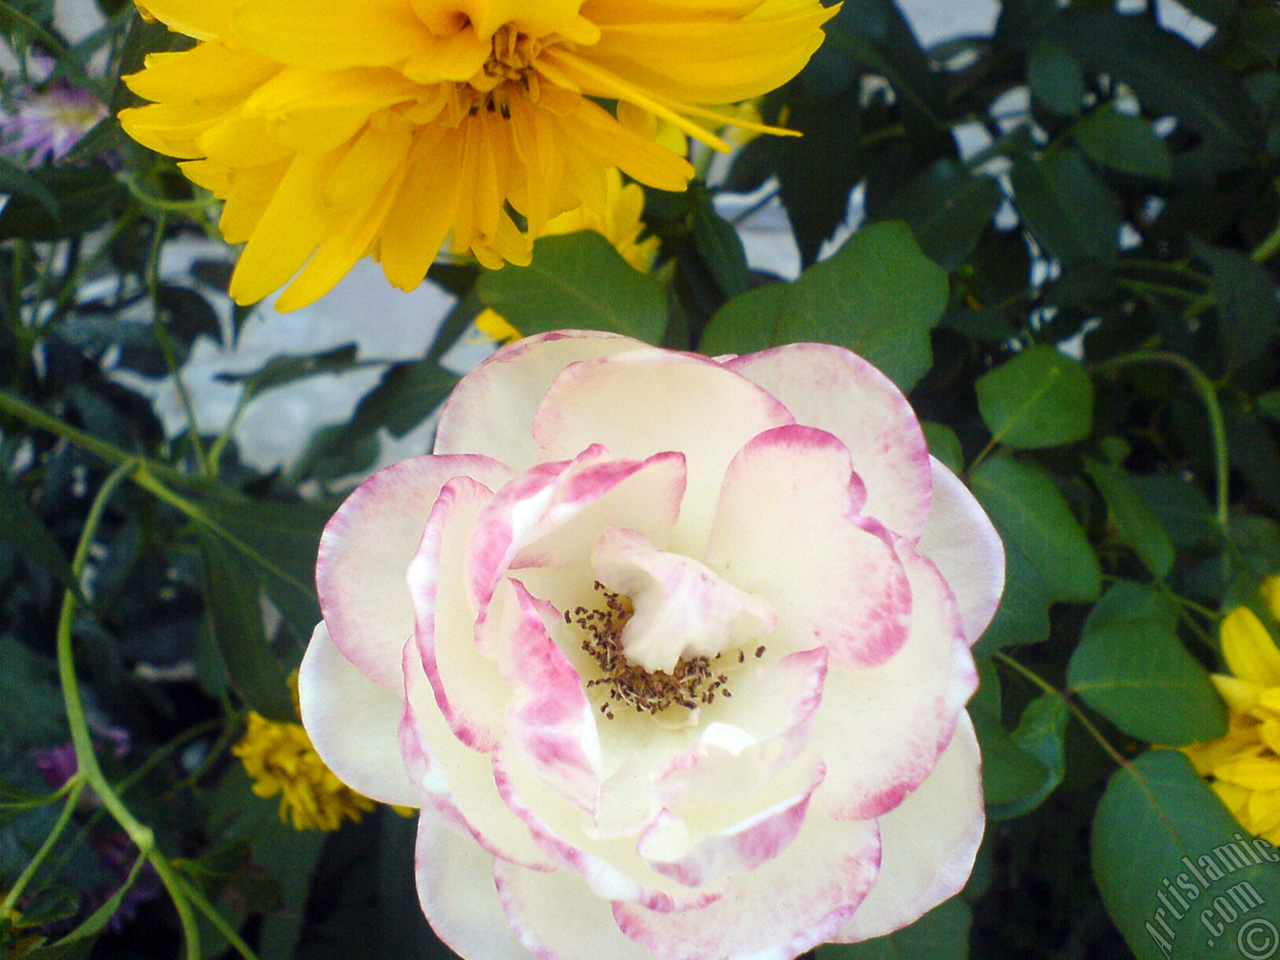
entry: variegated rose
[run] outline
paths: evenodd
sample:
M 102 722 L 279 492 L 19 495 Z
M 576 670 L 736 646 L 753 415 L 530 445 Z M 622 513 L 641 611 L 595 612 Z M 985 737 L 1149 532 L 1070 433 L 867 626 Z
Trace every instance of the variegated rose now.
M 300 672 L 303 720 L 324 760 L 361 794 L 421 809 L 416 873 L 422 908 L 440 937 L 467 960 L 789 959 L 823 941 L 856 941 L 897 930 L 964 887 L 984 828 L 979 756 L 965 705 L 977 682 L 969 647 L 993 616 L 1003 584 L 1003 549 L 989 521 L 958 478 L 929 456 L 919 424 L 903 395 L 869 363 L 838 347 L 804 343 L 718 360 L 651 347 L 620 336 L 570 331 L 522 340 L 499 351 L 461 381 L 442 412 L 435 454 L 407 460 L 372 476 L 337 511 L 322 540 L 316 577 L 323 613 Z

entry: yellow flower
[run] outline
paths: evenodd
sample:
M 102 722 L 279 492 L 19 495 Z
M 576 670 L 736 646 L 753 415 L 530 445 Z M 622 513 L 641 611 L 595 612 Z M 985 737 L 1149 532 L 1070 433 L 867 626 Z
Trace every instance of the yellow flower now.
M 317 754 L 305 729 L 299 724 L 270 721 L 255 712 L 250 712 L 244 737 L 231 750 L 241 759 L 247 772 L 254 781 L 253 792 L 266 799 L 280 793 L 280 818 L 298 830 L 315 829 L 325 831 L 337 830 L 345 818 L 360 821 L 363 811 L 372 811 L 375 805 L 373 801 L 357 793 L 338 779 Z
M 582 205 L 603 211 L 610 167 L 661 190 L 683 190 L 695 172 L 685 159 L 655 141 L 659 120 L 721 150 L 729 146 L 694 120 L 721 119 L 708 106 L 733 104 L 767 92 L 795 76 L 822 42 L 821 25 L 838 11 L 815 0 L 311 0 L 145 0 L 145 12 L 200 43 L 189 51 L 149 55 L 145 70 L 128 78 L 131 90 L 154 103 L 120 114 L 129 135 L 155 150 L 183 159 L 186 176 L 226 201 L 220 227 L 229 243 L 247 242 L 230 288 L 239 303 L 252 303 L 292 280 L 278 307 L 292 310 L 321 296 L 365 254 L 379 259 L 390 282 L 406 291 L 418 285 L 448 235 L 487 266 L 528 262 L 531 243 L 556 215 Z
M 1231 674 L 1214 674 L 1211 678 L 1230 710 L 1227 735 L 1217 740 L 1182 748 L 1200 774 L 1211 778 L 1213 789 L 1247 830 L 1275 844 L 1280 844 L 1280 649 L 1262 622 L 1248 607 L 1239 607 L 1227 615 L 1220 626 L 1223 654 Z M 1280 577 L 1271 577 L 1263 584 L 1262 593 L 1274 618 L 1280 598 Z

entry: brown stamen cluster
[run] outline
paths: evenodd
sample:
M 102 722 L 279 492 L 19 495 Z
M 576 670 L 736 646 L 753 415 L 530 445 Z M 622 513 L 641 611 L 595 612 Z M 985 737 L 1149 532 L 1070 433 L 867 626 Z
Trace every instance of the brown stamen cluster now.
M 544 41 L 522 34 L 510 23 L 497 29 L 492 39 L 492 53 L 478 74 L 470 82 L 472 97 L 468 111 L 472 116 L 483 110 L 492 113 L 496 112 L 506 119 L 510 118 L 510 94 L 514 85 L 535 102 L 539 99 L 538 75 L 531 65 L 544 45 Z
M 656 714 L 677 705 L 690 710 L 713 703 L 717 696 L 731 697 L 733 693 L 727 688 L 728 676 L 713 667 L 713 662 L 722 658 L 719 653 L 713 658 L 702 656 L 679 660 L 672 672 L 646 670 L 627 659 L 621 640 L 621 632 L 633 613 L 629 599 L 607 589 L 597 581 L 593 587 L 603 597 L 604 607 L 591 609 L 580 605 L 564 613 L 565 623 L 578 626 L 584 631 L 581 648 L 594 659 L 604 676 L 588 681 L 587 687 L 607 687 L 609 699 L 601 704 L 600 711 L 609 719 L 616 718 L 612 707 L 630 705 L 639 713 Z M 754 656 L 761 657 L 765 648 L 759 647 Z M 744 662 L 745 654 L 738 652 L 738 663 Z

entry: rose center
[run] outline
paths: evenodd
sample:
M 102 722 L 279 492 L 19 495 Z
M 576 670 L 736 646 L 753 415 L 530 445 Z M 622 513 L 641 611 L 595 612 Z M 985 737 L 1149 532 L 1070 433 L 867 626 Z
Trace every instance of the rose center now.
M 591 608 L 580 606 L 564 613 L 565 623 L 578 625 L 585 634 L 580 647 L 598 664 L 603 676 L 587 681 L 588 688 L 603 687 L 609 696 L 600 706 L 600 711 L 609 719 L 615 719 L 614 707 L 633 707 L 637 712 L 655 714 L 676 706 L 690 710 L 713 703 L 718 696 L 731 697 L 732 693 L 728 687 L 729 675 L 718 665 L 724 654 L 679 659 L 672 670 L 648 671 L 628 659 L 622 640 L 623 631 L 633 615 L 634 607 L 630 598 L 614 593 L 596 581 L 593 588 L 601 595 L 603 606 Z M 739 649 L 736 656 L 736 664 L 744 663 L 748 655 Z M 765 647 L 759 644 L 753 653 L 757 659 L 765 653 Z

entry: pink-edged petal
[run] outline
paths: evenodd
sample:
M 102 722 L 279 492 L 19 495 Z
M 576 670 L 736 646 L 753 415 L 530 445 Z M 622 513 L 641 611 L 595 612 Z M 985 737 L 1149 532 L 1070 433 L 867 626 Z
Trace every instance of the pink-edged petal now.
M 538 454 L 531 437 L 534 414 L 551 383 L 568 365 L 648 346 L 628 337 L 594 331 L 560 331 L 521 339 L 493 353 L 458 383 L 441 411 L 434 451 L 438 454 L 478 453 L 492 456 L 521 471 L 549 458 Z M 563 456 L 572 456 L 595 440 L 591 440 Z
M 424 914 L 439 938 L 457 954 L 470 960 L 533 960 L 534 955 L 522 945 L 507 921 L 494 879 L 494 858 L 471 838 L 459 832 L 430 810 L 424 810 L 420 817 L 415 856 L 415 866 L 419 898 Z M 542 879 L 544 875 L 529 871 L 531 875 Z
M 723 472 L 741 445 L 762 430 L 793 422 L 790 414 L 776 399 L 754 384 L 706 358 L 649 348 L 569 366 L 549 387 L 533 421 L 534 440 L 543 459 L 572 456 L 592 443 L 604 443 L 615 457 L 643 458 L 664 450 L 684 452 L 689 482 L 671 548 L 695 557 L 701 553 Z
M 715 807 L 723 804 L 727 795 L 737 798 L 752 796 L 804 750 L 812 720 L 821 703 L 823 686 L 827 672 L 828 652 L 823 648 L 816 648 L 773 661 L 759 661 L 749 652 L 744 654 L 745 663 L 736 668 L 732 657 L 726 670 L 731 698 L 720 698 L 704 712 L 707 718 L 694 741 L 652 775 L 655 801 L 681 812 L 701 806 Z
M 715 656 L 771 632 L 778 620 L 771 606 L 760 597 L 738 589 L 693 558 L 655 548 L 642 533 L 611 526 L 604 531 L 590 559 L 595 579 L 611 590 L 630 599 L 635 609 L 619 637 L 628 660 L 647 671 L 673 672 L 680 660 Z
M 960 479 L 935 458 L 932 462 L 933 476 L 933 497 L 928 522 L 917 548 L 934 562 L 950 586 L 957 599 L 966 634 L 971 645 L 979 639 L 995 614 L 1003 592 L 1005 576 L 1005 555 L 1001 538 L 980 505 Z
M 653 960 L 653 955 L 622 935 L 612 915 L 609 902 L 595 895 L 579 875 L 566 869 L 547 874 L 538 874 L 510 864 L 497 863 L 494 872 L 500 901 L 505 912 L 504 921 L 529 951 L 540 960 Z
M 877 668 L 857 671 L 829 670 L 824 690 L 824 707 L 815 718 L 808 746 L 828 764 L 827 780 L 819 799 L 825 813 L 839 819 L 863 819 L 879 816 L 893 809 L 933 771 L 978 680 L 954 597 L 935 567 L 904 540 L 896 546 L 910 580 L 913 601 L 910 637 L 895 655 Z
M 878 524 L 849 513 L 857 491 L 844 445 L 828 432 L 794 424 L 762 432 L 745 444 L 727 468 L 706 554 L 707 564 L 741 589 L 757 594 L 771 603 L 779 616 L 776 636 L 791 649 L 825 646 L 831 653 L 833 664 L 845 667 L 866 667 L 881 663 L 894 654 L 908 635 L 912 598 L 900 560 Z
M 525 763 L 554 791 L 582 811 L 593 813 L 598 808 L 600 788 L 600 747 L 593 707 L 587 697 L 582 678 L 565 657 L 548 632 L 543 618 L 549 611 L 550 619 L 557 619 L 556 612 L 538 604 L 518 581 L 510 581 L 513 599 L 505 606 L 518 613 L 518 622 L 504 628 L 509 645 L 502 664 L 504 678 L 511 686 L 513 696 L 507 708 L 507 735 Z
M 494 777 L 503 801 L 524 823 L 540 847 L 559 865 L 580 874 L 595 895 L 606 900 L 636 902 L 650 910 L 662 912 L 683 910 L 703 906 L 721 895 L 718 889 L 692 890 L 651 870 L 635 849 L 635 839 L 627 837 L 611 839 L 588 836 L 589 822 L 537 778 L 514 756 L 508 758 L 505 744 L 500 744 L 492 754 Z
M 691 887 L 701 886 L 725 876 L 756 869 L 780 855 L 797 836 L 806 817 L 811 797 L 824 779 L 825 767 L 816 759 L 808 765 L 796 765 L 791 777 L 777 777 L 772 786 L 785 795 L 752 811 L 750 815 L 719 829 L 696 835 L 701 825 L 697 816 L 678 817 L 665 807 L 639 838 L 637 850 L 656 871 Z M 743 799 L 726 782 L 724 804 L 704 812 L 711 818 L 723 821 L 726 812 L 742 805 Z M 757 796 L 750 799 L 759 805 L 761 798 Z
M 494 496 L 489 488 L 469 478 L 457 477 L 445 484 L 433 505 L 417 551 L 408 567 L 407 582 L 416 615 L 415 635 L 423 669 L 431 683 L 439 709 L 458 739 L 471 748 L 487 752 L 496 742 L 504 725 L 504 706 L 508 693 L 496 661 L 481 654 L 474 638 L 477 617 L 466 588 L 464 572 L 471 533 L 478 518 Z
M 374 683 L 352 665 L 332 641 L 323 622 L 316 627 L 299 670 L 298 686 L 303 724 L 320 758 L 341 780 L 357 792 L 381 802 L 416 807 L 423 803 L 423 795 L 411 784 L 398 748 L 398 729 L 404 698 L 392 695 Z
M 570 461 L 547 462 L 524 472 L 503 487 L 477 522 L 470 541 L 467 570 L 472 601 L 480 611 L 486 607 L 495 586 L 509 568 L 524 569 L 535 567 L 558 569 L 571 567 L 585 576 L 585 563 L 605 526 L 619 525 L 641 531 L 664 542 L 676 521 L 685 489 L 685 459 L 680 452 L 663 452 L 643 460 L 613 459 L 604 447 L 594 443 Z
M 884 850 L 882 869 L 875 887 L 851 920 L 832 939 L 838 942 L 854 942 L 885 935 L 909 924 L 929 910 L 958 893 L 968 881 L 985 826 L 981 776 L 981 759 L 972 723 L 965 713 L 957 724 L 955 735 L 930 776 L 898 807 L 879 819 Z
M 319 545 L 316 580 L 321 608 L 334 643 L 361 672 L 389 691 L 399 693 L 402 688 L 400 657 L 404 641 L 414 630 L 414 606 L 405 582 L 405 573 L 418 547 L 433 505 L 442 488 L 452 477 L 465 476 L 495 488 L 507 480 L 511 471 L 500 462 L 482 456 L 414 457 L 379 471 L 354 490 L 327 524 Z
M 897 534 L 913 541 L 922 533 L 928 515 L 931 481 L 928 450 L 917 419 L 905 397 L 891 381 L 871 364 L 844 348 L 822 344 L 804 343 L 786 345 L 732 359 L 724 365 L 765 388 L 789 409 L 798 423 L 818 427 L 837 436 L 851 452 L 854 469 L 866 484 L 867 501 L 863 511 Z
M 437 816 L 471 835 L 479 845 L 494 856 L 543 872 L 556 866 L 536 844 L 525 826 L 507 807 L 497 791 L 489 755 L 472 750 L 458 741 L 442 716 L 412 640 L 406 643 L 404 661 L 406 700 L 400 728 L 400 746 L 411 781 L 420 788 Z
M 733 877 L 723 897 L 702 909 L 660 914 L 633 903 L 615 903 L 613 912 L 623 933 L 664 960 L 788 960 L 827 940 L 846 924 L 873 886 L 880 866 L 880 838 L 875 821 L 837 822 L 816 815 L 811 807 L 798 835 L 780 855 L 756 869 Z

